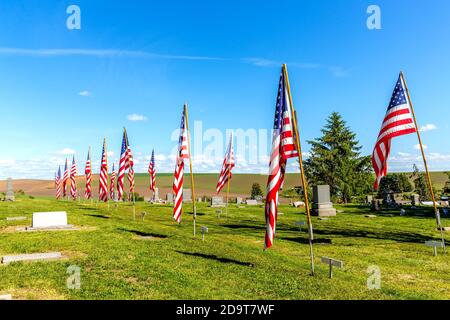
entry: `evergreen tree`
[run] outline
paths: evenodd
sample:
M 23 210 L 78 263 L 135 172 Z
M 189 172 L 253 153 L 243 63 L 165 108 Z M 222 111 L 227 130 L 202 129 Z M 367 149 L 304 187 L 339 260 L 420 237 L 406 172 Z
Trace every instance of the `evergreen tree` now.
M 259 183 L 253 183 L 251 193 L 251 198 L 254 199 L 259 196 L 263 196 L 263 192 L 262 191 Z
M 335 112 L 327 119 L 327 122 L 322 131 L 322 137 L 307 142 L 311 145 L 310 157 L 304 161 L 305 172 L 310 184 L 315 185 L 326 184 L 330 186 L 331 195 L 339 198 L 342 202 L 346 203 L 350 201 L 353 196 L 361 196 L 371 191 L 374 180 L 372 173 L 371 160 L 371 156 L 361 156 L 360 153 L 361 148 L 355 134 L 346 125 L 339 113 Z
M 378 193 L 380 197 L 385 193 L 393 192 L 396 193 L 410 192 L 413 191 L 413 187 L 407 175 L 403 173 L 392 173 L 394 174 L 389 174 L 381 179 L 379 188 Z
M 419 195 L 420 201 L 431 200 L 431 196 L 428 185 L 426 179 L 425 174 L 420 172 L 418 168 L 414 163 L 413 168 L 413 173 L 411 177 L 413 179 L 415 187 L 415 192 Z

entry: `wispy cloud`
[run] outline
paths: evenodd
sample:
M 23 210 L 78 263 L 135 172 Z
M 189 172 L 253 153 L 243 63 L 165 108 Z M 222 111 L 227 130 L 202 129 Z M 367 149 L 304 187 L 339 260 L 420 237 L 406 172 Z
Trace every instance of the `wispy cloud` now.
M 345 77 L 349 75 L 349 72 L 345 68 L 337 66 L 327 66 L 315 63 L 293 62 L 283 62 L 275 60 L 268 59 L 255 57 L 249 58 L 243 58 L 242 61 L 259 67 L 280 67 L 283 63 L 287 63 L 288 67 L 303 69 L 324 69 L 330 72 L 333 76 L 338 77 Z
M 22 48 L 0 47 L 0 55 L 21 56 L 46 57 L 61 56 L 73 56 L 108 57 L 125 57 L 138 58 L 161 59 L 186 60 L 225 60 L 222 58 L 217 57 L 201 56 L 177 55 L 163 54 L 144 51 L 125 50 L 113 49 L 76 49 L 72 48 L 62 49 L 54 48 L 56 49 L 28 49 Z
M 90 91 L 86 90 L 79 92 L 79 95 L 85 97 L 91 97 L 92 95 L 92 93 Z
M 437 126 L 434 124 L 427 124 L 423 126 L 420 129 L 421 132 L 423 132 L 435 130 L 437 129 Z
M 127 116 L 127 119 L 130 121 L 143 121 L 148 120 L 146 119 L 148 118 L 143 115 L 135 114 L 131 114 Z

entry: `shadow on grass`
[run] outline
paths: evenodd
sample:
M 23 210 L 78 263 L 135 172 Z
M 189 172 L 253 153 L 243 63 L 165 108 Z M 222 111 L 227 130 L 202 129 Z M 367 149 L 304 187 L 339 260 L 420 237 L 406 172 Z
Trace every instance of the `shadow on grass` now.
M 205 214 L 206 213 L 197 212 L 196 215 L 199 216 L 204 216 Z M 193 213 L 191 212 L 187 212 L 188 215 L 193 215 Z
M 147 232 L 142 232 L 144 231 L 125 229 L 123 228 L 119 228 L 116 230 L 124 232 L 132 233 L 138 236 L 145 237 L 152 237 L 157 238 L 164 239 L 168 237 L 167 235 L 158 234 Z
M 389 240 L 398 242 L 413 243 L 423 243 L 434 238 L 431 236 L 426 236 L 418 233 L 410 232 L 399 232 L 379 231 L 375 232 L 373 231 L 353 230 L 329 229 L 325 230 L 321 229 L 316 229 L 313 233 L 328 236 L 340 236 L 346 238 L 363 238 L 372 239 Z M 435 240 L 439 240 L 437 236 Z
M 99 214 L 88 214 L 87 216 L 98 218 L 105 219 L 110 219 L 110 217 L 108 216 L 103 215 Z
M 289 237 L 280 237 L 281 240 L 285 240 L 294 242 L 302 244 L 309 244 L 309 239 L 300 237 L 293 237 L 295 238 Z M 325 238 L 323 239 L 315 239 L 313 240 L 313 244 L 332 244 L 332 239 Z
M 244 262 L 232 259 L 226 258 L 217 257 L 216 255 L 210 255 L 206 254 L 198 253 L 185 252 L 176 250 L 176 252 L 185 255 L 203 258 L 206 259 L 214 260 L 223 263 L 230 263 L 243 266 L 252 267 L 255 265 L 253 264 L 248 262 Z

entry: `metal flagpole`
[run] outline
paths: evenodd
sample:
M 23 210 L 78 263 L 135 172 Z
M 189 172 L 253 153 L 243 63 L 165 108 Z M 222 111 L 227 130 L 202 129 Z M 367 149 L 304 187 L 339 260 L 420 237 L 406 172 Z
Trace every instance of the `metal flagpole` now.
M 310 252 L 310 261 L 311 275 L 314 276 L 314 263 L 313 240 L 313 231 L 310 213 L 309 201 L 308 196 L 308 188 L 307 183 L 304 172 L 302 156 L 302 151 L 300 141 L 300 136 L 297 123 L 297 114 L 293 104 L 288 75 L 286 64 L 283 64 L 283 70 L 285 77 L 289 100 L 291 108 L 291 115 L 298 154 L 299 167 L 300 171 L 301 179 L 305 201 L 305 208 L 308 228 L 308 232 Z
M 426 172 L 427 182 L 432 199 L 434 207 L 437 226 L 440 231 L 443 248 L 445 254 L 446 252 L 445 242 L 442 225 L 440 219 L 434 192 L 432 187 L 432 183 L 430 175 L 428 168 L 427 162 L 423 147 L 419 129 L 414 111 L 413 105 L 407 85 L 406 80 L 402 71 L 401 70 L 400 75 L 402 80 L 405 87 L 406 92 L 411 111 L 414 121 L 421 151 L 424 163 L 425 170 Z
M 188 116 L 188 112 L 187 103 L 185 103 L 184 107 L 184 111 L 186 119 L 186 125 L 188 144 L 189 160 L 190 166 L 191 184 L 192 192 L 191 197 L 192 195 L 193 213 L 194 234 L 194 238 L 196 235 L 196 212 L 195 193 L 195 189 L 193 173 L 192 162 L 191 150 L 190 135 L 189 125 Z

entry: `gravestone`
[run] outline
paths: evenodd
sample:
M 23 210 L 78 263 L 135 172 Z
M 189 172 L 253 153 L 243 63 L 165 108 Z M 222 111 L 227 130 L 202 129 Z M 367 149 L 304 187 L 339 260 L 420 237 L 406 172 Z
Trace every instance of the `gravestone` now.
M 302 201 L 297 201 L 293 203 L 293 206 L 296 208 L 300 207 L 304 207 L 305 205 L 306 204 Z
M 60 259 L 63 255 L 59 252 L 52 252 L 48 253 L 44 253 L 24 254 L 15 255 L 3 256 L 2 259 L 2 264 L 8 264 L 12 262 L 27 261 L 47 260 Z
M 420 198 L 418 194 L 412 194 L 411 197 L 411 205 L 414 206 L 420 205 Z
M 10 294 L 6 294 L 8 295 L 0 295 L 0 300 L 12 300 L 12 295 Z
M 157 188 L 155 188 L 155 190 L 153 194 L 153 197 L 152 201 L 157 202 L 159 202 L 160 198 L 159 200 L 159 189 Z
M 186 189 L 184 190 L 183 191 L 183 202 L 191 202 L 192 200 L 192 194 L 191 189 Z
M 13 189 L 12 178 L 8 178 L 7 181 L 7 190 L 5 200 L 8 201 L 13 201 L 15 200 L 14 193 Z
M 336 210 L 333 206 L 332 202 L 330 200 L 330 187 L 327 185 L 319 185 L 313 187 L 313 215 L 322 216 L 336 216 Z
M 367 204 L 371 204 L 373 199 L 373 196 L 371 195 L 367 195 L 366 198 L 366 202 Z
M 32 227 L 26 230 L 36 229 L 59 228 L 69 228 L 74 227 L 67 224 L 67 214 L 64 210 L 60 212 L 39 212 L 33 213 L 32 222 Z
M 372 199 L 371 204 L 370 210 L 373 211 L 378 211 L 380 210 L 379 206 L 379 202 L 375 201 L 377 200 L 373 200 Z
M 167 193 L 166 198 L 167 203 L 171 203 L 172 205 L 173 201 L 173 194 L 171 193 Z
M 223 197 L 215 196 L 214 195 L 211 199 L 211 207 L 224 207 L 225 205 L 223 201 Z
M 258 205 L 258 204 L 257 200 L 249 199 L 247 199 L 246 202 L 246 204 L 251 206 Z
M 262 196 L 258 195 L 259 196 L 255 196 L 254 199 L 255 200 L 260 203 L 262 202 L 263 198 Z
M 202 197 L 198 197 L 197 200 L 198 203 L 202 203 L 203 202 L 203 198 Z
M 242 203 L 243 203 L 243 199 L 241 197 L 237 197 L 236 200 L 236 204 L 239 205 Z

